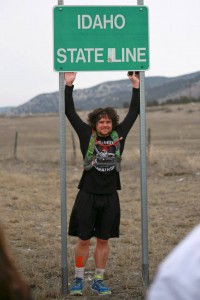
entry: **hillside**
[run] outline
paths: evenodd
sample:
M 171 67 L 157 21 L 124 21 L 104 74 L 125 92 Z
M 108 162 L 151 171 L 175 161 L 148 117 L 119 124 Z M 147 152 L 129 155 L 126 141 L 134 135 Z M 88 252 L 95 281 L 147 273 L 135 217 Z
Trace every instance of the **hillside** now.
M 198 100 L 200 97 L 200 72 L 193 73 L 175 77 L 164 77 L 160 76 L 156 77 L 145 77 L 145 98 L 148 105 L 155 103 L 163 103 L 170 100 L 173 101 L 185 97 Z M 130 82 L 126 79 L 124 80 L 112 81 L 103 83 L 90 88 L 74 90 L 74 97 L 76 109 L 81 110 L 93 109 L 99 106 L 112 106 L 118 108 L 126 106 L 129 103 L 131 95 Z M 53 93 L 47 93 L 38 95 L 22 105 L 8 110 L 9 114 L 37 114 L 58 112 L 58 106 L 59 96 L 57 91 Z

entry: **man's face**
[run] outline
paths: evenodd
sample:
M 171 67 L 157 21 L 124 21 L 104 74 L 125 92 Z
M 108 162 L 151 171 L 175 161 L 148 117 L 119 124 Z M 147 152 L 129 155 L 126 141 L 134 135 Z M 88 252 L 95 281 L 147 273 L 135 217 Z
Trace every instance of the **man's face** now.
M 97 121 L 96 126 L 96 130 L 98 135 L 104 137 L 109 135 L 112 131 L 112 120 L 108 118 L 108 116 L 106 115 L 104 116 Z

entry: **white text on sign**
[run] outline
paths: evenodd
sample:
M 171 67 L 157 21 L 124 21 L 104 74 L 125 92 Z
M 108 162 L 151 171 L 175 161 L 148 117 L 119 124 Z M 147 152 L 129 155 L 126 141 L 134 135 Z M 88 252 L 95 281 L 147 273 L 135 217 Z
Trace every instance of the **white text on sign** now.
M 95 28 L 104 29 L 108 29 L 108 28 L 112 29 L 116 28 L 117 29 L 121 29 L 125 27 L 125 18 L 123 15 L 119 14 L 115 16 L 113 15 L 106 16 L 108 15 L 103 15 L 103 17 L 100 17 L 100 15 L 95 15 L 95 17 L 93 17 L 89 15 L 78 15 L 77 18 L 77 25 L 78 29 L 85 29 L 83 30 L 90 29 L 97 29 Z
M 57 61 L 62 64 L 62 63 L 66 63 L 67 61 L 71 63 L 77 63 L 81 62 L 85 63 L 89 63 L 93 62 L 98 63 L 103 63 L 105 62 L 104 57 L 106 57 L 107 61 L 110 62 L 114 63 L 125 62 L 146 62 L 146 48 L 131 48 L 133 49 L 125 48 L 118 49 L 116 48 L 110 48 L 106 49 L 102 48 L 70 48 L 64 49 L 66 48 L 60 48 L 57 52 L 57 57 L 58 55 Z M 106 53 L 107 55 L 104 54 Z
M 57 63 L 62 64 L 68 63 L 75 64 L 85 64 L 89 63 L 91 66 L 94 63 L 102 64 L 111 63 L 115 64 L 120 63 L 146 63 L 148 58 L 148 49 L 142 45 L 138 46 L 134 45 L 134 38 L 131 43 L 131 47 L 125 46 L 128 44 L 126 39 L 125 43 L 118 47 L 118 41 L 114 40 L 113 45 L 110 40 L 108 48 L 104 46 L 104 34 L 107 29 L 108 33 L 111 29 L 113 35 L 118 30 L 118 38 L 126 33 L 127 27 L 129 30 L 130 18 L 127 21 L 125 15 L 118 13 L 111 13 L 109 14 L 77 14 L 75 17 L 76 31 L 88 31 L 90 33 L 89 38 L 92 33 L 97 35 L 98 46 L 95 47 L 95 38 L 89 45 L 88 43 L 89 47 L 83 47 L 77 46 L 77 43 L 74 43 L 74 47 L 72 46 L 68 48 L 64 47 L 59 47 L 56 51 L 56 59 Z M 102 40 L 102 47 L 99 41 L 99 39 Z M 129 33 L 129 41 L 131 37 Z

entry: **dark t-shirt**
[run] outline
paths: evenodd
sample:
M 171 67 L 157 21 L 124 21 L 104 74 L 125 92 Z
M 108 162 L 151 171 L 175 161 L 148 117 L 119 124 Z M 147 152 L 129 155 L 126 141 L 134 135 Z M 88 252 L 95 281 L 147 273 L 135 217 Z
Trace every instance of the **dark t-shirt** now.
M 115 191 L 121 189 L 120 179 L 119 174 L 112 163 L 105 165 L 102 163 L 102 159 L 105 154 L 112 161 L 113 154 L 115 154 L 115 146 L 109 147 L 103 147 L 100 145 L 96 144 L 94 151 L 96 155 L 96 165 L 86 172 L 84 169 L 81 179 L 79 183 L 78 188 L 88 193 L 103 194 L 113 193 Z M 89 125 L 82 121 L 78 114 L 76 113 L 73 100 L 73 87 L 65 86 L 65 112 L 71 124 L 75 130 L 79 138 L 81 151 L 84 159 L 87 152 L 90 139 L 92 133 L 92 129 Z M 122 155 L 126 138 L 139 113 L 140 102 L 139 97 L 139 89 L 132 88 L 132 97 L 128 113 L 122 122 L 114 129 L 122 139 L 120 142 L 120 154 Z M 97 140 L 102 144 L 106 145 L 111 144 L 113 140 L 111 136 L 105 137 L 101 137 L 97 136 Z

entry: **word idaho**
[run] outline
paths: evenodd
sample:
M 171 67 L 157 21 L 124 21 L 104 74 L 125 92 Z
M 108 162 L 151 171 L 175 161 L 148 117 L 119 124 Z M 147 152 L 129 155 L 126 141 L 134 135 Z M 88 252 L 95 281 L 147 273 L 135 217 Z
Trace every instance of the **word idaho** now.
M 115 16 L 114 15 L 106 16 L 108 15 L 103 15 L 102 19 L 99 15 L 96 15 L 94 19 L 89 15 L 78 15 L 77 23 L 78 25 L 78 29 L 97 29 L 95 28 L 104 29 L 110 28 L 111 29 L 117 28 L 115 29 L 120 29 L 124 28 L 125 24 L 125 18 L 123 15 L 119 14 Z

